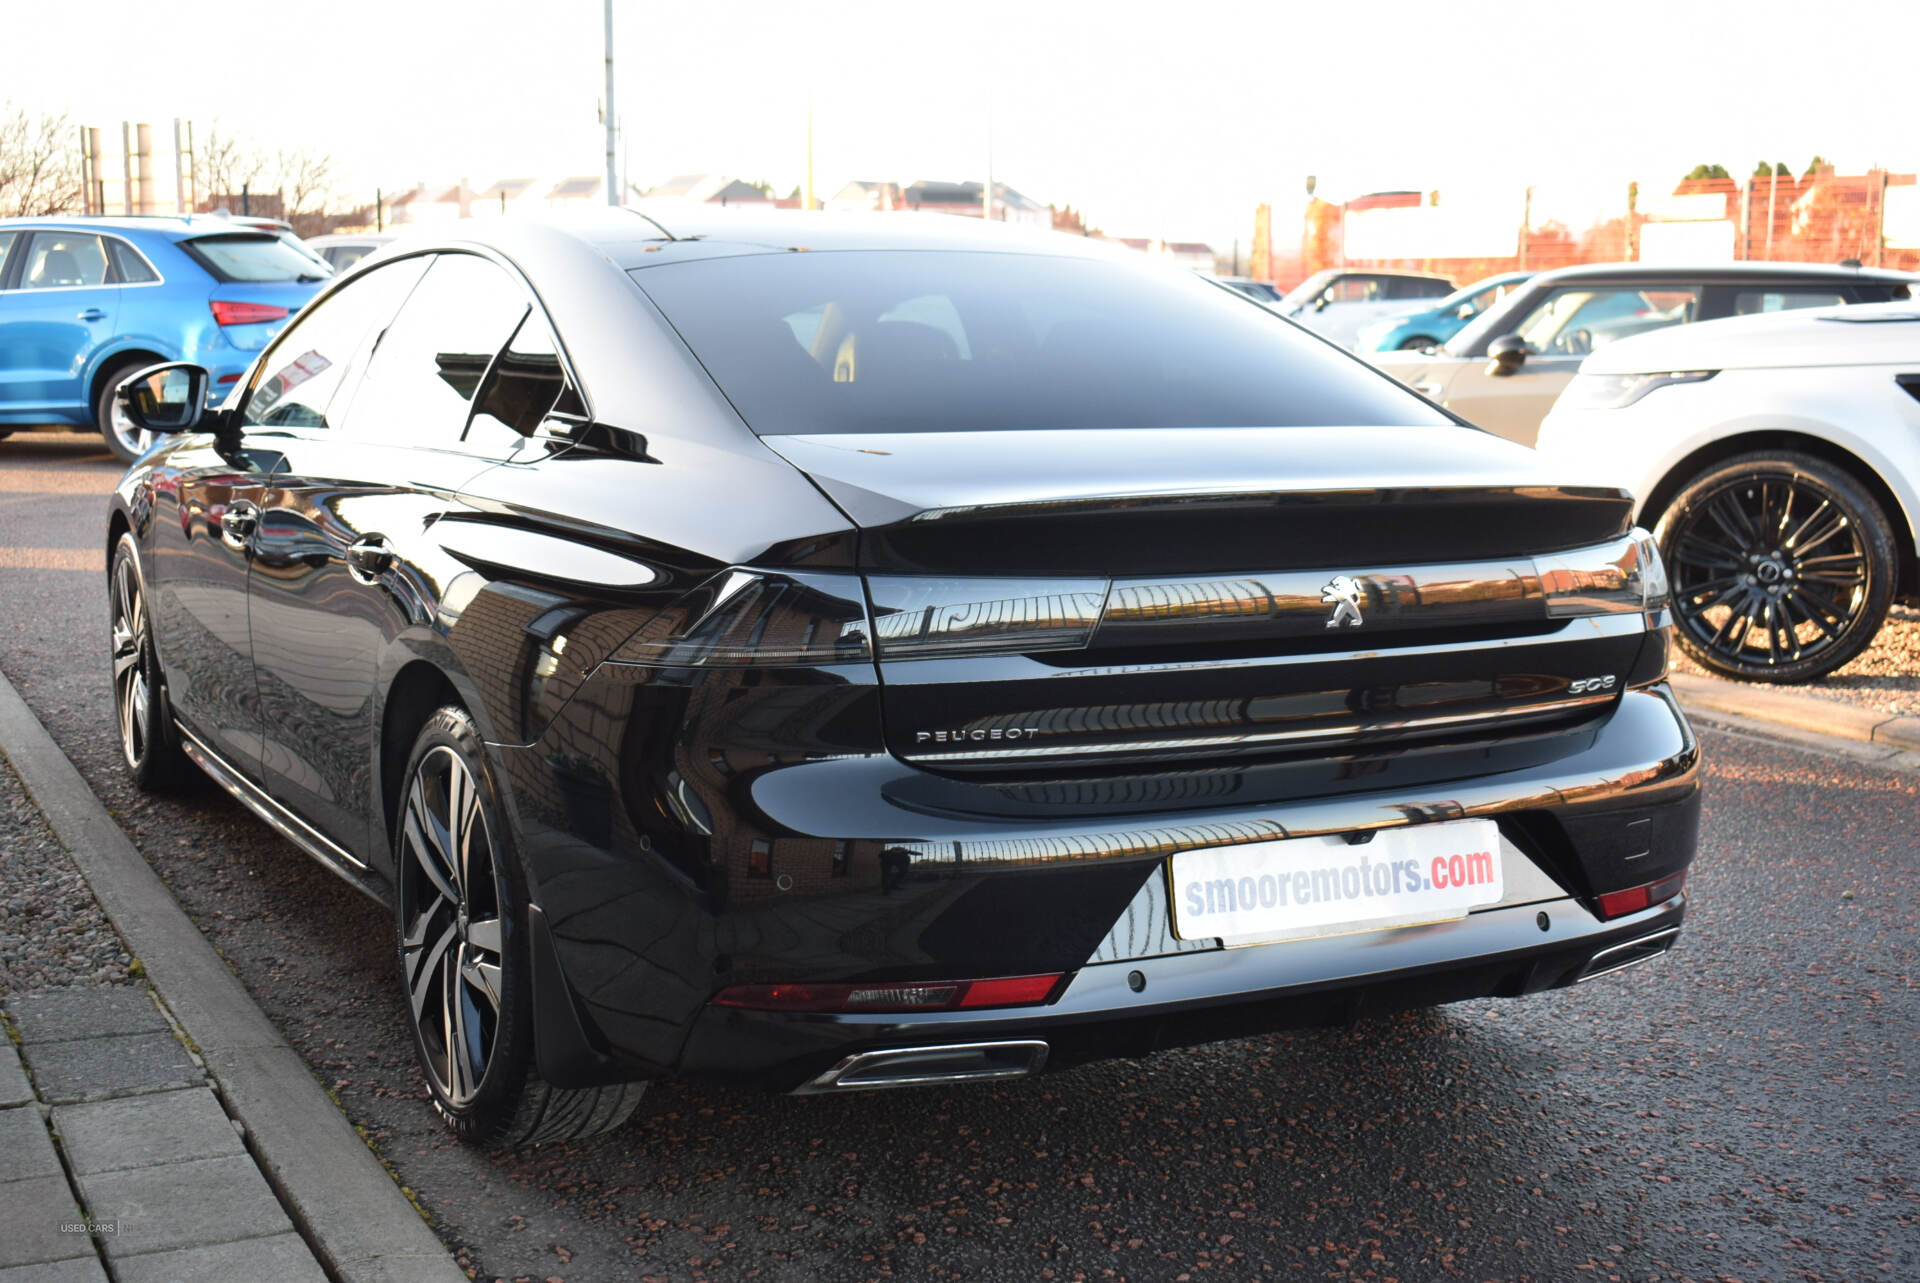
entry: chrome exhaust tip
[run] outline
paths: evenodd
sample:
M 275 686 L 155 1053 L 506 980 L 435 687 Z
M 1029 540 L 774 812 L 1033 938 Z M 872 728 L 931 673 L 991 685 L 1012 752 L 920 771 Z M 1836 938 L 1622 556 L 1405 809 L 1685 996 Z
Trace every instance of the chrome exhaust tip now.
M 1025 1040 L 910 1047 L 866 1052 L 851 1055 L 792 1093 L 807 1094 L 1000 1080 L 1028 1076 L 1042 1070 L 1050 1048 L 1045 1041 Z
M 1673 945 L 1679 933 L 1679 927 L 1670 927 L 1604 949 L 1595 954 L 1576 977 L 1573 983 L 1581 983 L 1644 963 L 1667 952 Z

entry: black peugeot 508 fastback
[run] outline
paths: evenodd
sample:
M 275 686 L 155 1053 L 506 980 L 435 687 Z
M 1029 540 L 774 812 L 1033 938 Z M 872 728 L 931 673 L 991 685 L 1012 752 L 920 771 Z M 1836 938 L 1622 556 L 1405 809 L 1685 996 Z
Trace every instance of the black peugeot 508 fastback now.
M 330 285 L 214 410 L 201 370 L 159 366 L 122 386 L 126 410 L 161 439 L 120 484 L 108 524 L 114 685 L 127 763 L 142 787 L 166 787 L 191 763 L 395 915 L 399 974 L 431 1098 L 462 1138 L 501 1145 L 585 1135 L 622 1122 L 650 1077 L 701 1074 L 803 1093 L 1002 1079 L 1106 1057 L 1419 1005 L 1564 987 L 1656 956 L 1676 939 L 1698 822 L 1698 747 L 1666 684 L 1669 618 L 1662 568 L 1624 493 L 1553 474 L 1530 452 L 1464 425 L 1358 361 L 1225 288 L 1086 241 L 937 216 L 727 216 L 687 210 L 551 226 L 500 221 L 394 251 Z

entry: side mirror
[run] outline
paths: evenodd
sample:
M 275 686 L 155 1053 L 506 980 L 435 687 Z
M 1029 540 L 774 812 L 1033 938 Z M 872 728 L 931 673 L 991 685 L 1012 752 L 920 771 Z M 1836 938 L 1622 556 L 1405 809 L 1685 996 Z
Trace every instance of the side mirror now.
M 1458 319 L 1465 321 L 1470 319 L 1477 314 L 1474 305 L 1470 302 L 1460 304 L 1455 313 Z
M 1528 352 L 1525 342 L 1518 335 L 1508 334 L 1494 339 L 1489 346 L 1488 353 L 1490 360 L 1487 373 L 1494 376 L 1504 376 L 1514 374 L 1525 362 Z
M 143 431 L 161 434 L 187 432 L 195 428 L 202 419 L 211 382 L 209 371 L 197 365 L 177 362 L 148 367 L 121 383 L 115 392 L 118 404 L 133 425 Z
M 1332 300 L 1331 294 L 1322 294 L 1312 305 L 1313 309 L 1316 313 L 1324 311 Z

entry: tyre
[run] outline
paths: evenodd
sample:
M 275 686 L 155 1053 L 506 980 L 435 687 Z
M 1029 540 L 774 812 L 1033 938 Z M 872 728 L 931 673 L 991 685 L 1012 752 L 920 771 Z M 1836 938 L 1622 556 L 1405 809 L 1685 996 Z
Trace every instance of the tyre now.
M 1428 336 L 1413 336 L 1399 343 L 1399 350 L 1407 350 L 1418 351 L 1437 346 L 1437 341 Z
M 117 362 L 108 368 L 94 406 L 95 424 L 112 453 L 124 463 L 132 463 L 145 449 L 142 432 L 134 426 L 119 407 L 115 394 L 121 381 L 157 361 L 143 357 Z
M 175 792 L 193 778 L 192 764 L 182 751 L 171 717 L 152 633 L 151 619 L 132 535 L 123 533 L 114 551 L 109 580 L 109 614 L 112 684 L 116 719 L 124 760 L 137 787 L 147 792 Z
M 436 1110 L 461 1141 L 502 1149 L 589 1137 L 617 1128 L 631 1115 L 646 1087 L 643 1082 L 582 1089 L 558 1089 L 539 1079 L 534 1062 L 526 882 L 477 730 L 465 710 L 449 706 L 432 713 L 417 738 L 407 767 L 394 834 L 396 865 L 395 905 L 400 968 L 416 1050 Z
M 1656 535 L 1671 578 L 1677 639 L 1685 653 L 1711 672 L 1738 679 L 1777 683 L 1806 682 L 1845 665 L 1871 643 L 1885 618 L 1893 596 L 1898 565 L 1891 522 L 1870 494 L 1850 474 L 1826 461 L 1793 451 L 1750 453 L 1716 464 L 1689 481 L 1660 517 Z

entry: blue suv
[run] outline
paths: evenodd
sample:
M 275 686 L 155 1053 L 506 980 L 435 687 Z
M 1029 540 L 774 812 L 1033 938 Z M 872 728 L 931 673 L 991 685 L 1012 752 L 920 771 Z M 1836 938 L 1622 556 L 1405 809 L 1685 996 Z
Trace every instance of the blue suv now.
M 0 438 L 22 424 L 67 424 L 97 428 L 117 456 L 130 462 L 140 451 L 139 433 L 116 407 L 113 391 L 124 377 L 155 363 L 186 360 L 213 372 L 212 399 L 223 398 L 265 345 L 320 287 L 329 269 L 273 236 L 215 217 L 54 218 L 0 219 Z
M 1381 319 L 1360 329 L 1356 343 L 1356 351 L 1422 350 L 1442 344 L 1471 320 L 1491 307 L 1532 276 L 1532 272 L 1518 271 L 1488 277 L 1460 289 L 1433 304 L 1430 308 Z

